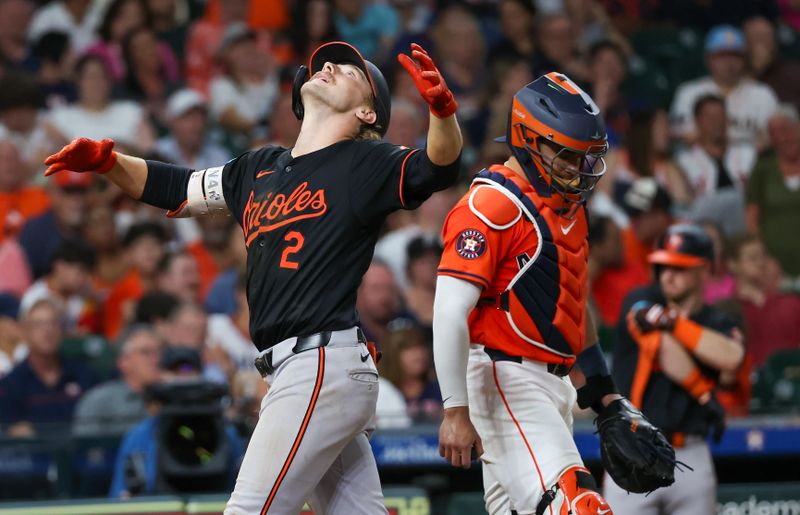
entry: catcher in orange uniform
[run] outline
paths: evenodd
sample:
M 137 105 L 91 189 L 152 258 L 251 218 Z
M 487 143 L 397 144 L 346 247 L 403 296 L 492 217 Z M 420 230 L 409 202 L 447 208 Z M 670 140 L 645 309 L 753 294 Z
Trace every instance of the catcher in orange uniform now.
M 609 507 L 583 463 L 572 438 L 572 409 L 576 400 L 581 407 L 591 407 L 597 412 L 603 462 L 616 482 L 628 491 L 648 491 L 673 483 L 674 452 L 664 437 L 617 391 L 598 345 L 596 331 L 586 311 L 588 250 L 585 199 L 605 171 L 606 134 L 601 115 L 593 100 L 565 75 L 551 72 L 518 91 L 512 102 L 505 140 L 512 153 L 504 165 L 494 165 L 476 175 L 471 188 L 445 220 L 443 235 L 445 250 L 440 264 L 434 312 L 434 357 L 446 413 L 439 433 L 440 453 L 455 466 L 469 467 L 471 452 L 480 456 L 483 466 L 486 510 L 491 514 L 611 514 Z M 577 361 L 588 381 L 577 393 L 567 375 Z

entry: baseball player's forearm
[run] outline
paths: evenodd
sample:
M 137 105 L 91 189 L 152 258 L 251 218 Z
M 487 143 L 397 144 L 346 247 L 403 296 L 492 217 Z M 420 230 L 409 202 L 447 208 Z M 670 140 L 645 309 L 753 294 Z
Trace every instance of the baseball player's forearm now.
M 131 197 L 138 200 L 142 195 L 147 179 L 148 172 L 147 165 L 144 159 L 127 155 L 120 153 L 116 154 L 117 159 L 116 164 L 104 175 L 111 181 Z
M 459 156 L 463 146 L 463 139 L 455 114 L 444 118 L 440 118 L 431 113 L 430 117 L 426 149 L 428 157 L 432 163 L 442 166 L 452 164 Z
M 700 374 L 699 370 L 691 356 L 670 334 L 664 334 L 659 349 L 658 360 L 662 371 L 671 380 L 682 387 L 694 397 L 698 398 L 713 390 L 714 384 L 710 379 L 706 379 Z
M 677 321 L 671 335 L 685 348 L 705 364 L 721 371 L 728 371 L 735 370 L 739 365 L 744 357 L 744 346 L 738 339 L 726 336 L 721 333 L 692 321 L 684 317 L 680 317 Z
M 445 409 L 468 405 L 466 376 L 469 353 L 469 330 L 467 321 L 469 314 L 476 304 L 480 296 L 481 289 L 472 283 L 449 276 L 439 276 L 437 280 L 433 322 L 434 356 L 435 366 Z

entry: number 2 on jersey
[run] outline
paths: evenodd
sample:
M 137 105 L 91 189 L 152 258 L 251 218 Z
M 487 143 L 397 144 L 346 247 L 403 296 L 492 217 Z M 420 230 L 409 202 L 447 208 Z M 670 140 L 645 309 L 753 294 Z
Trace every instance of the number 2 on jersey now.
M 295 242 L 284 249 L 281 258 L 280 267 L 290 269 L 297 270 L 299 267 L 299 263 L 295 261 L 292 261 L 288 258 L 293 254 L 297 253 L 302 247 L 304 243 L 304 238 L 302 234 L 296 231 L 290 231 L 285 235 L 284 240 L 287 242 Z

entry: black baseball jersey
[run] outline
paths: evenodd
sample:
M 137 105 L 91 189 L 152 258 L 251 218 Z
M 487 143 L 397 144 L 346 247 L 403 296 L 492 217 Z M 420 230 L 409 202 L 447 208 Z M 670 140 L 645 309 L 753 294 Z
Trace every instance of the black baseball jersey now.
M 370 263 L 381 226 L 386 216 L 397 209 L 416 207 L 433 192 L 451 185 L 457 179 L 458 163 L 439 168 L 430 162 L 424 150 L 401 147 L 386 142 L 346 140 L 296 158 L 286 149 L 270 145 L 244 154 L 224 165 L 222 177 L 225 202 L 243 229 L 248 252 L 247 268 L 248 278 L 247 292 L 250 309 L 250 331 L 257 348 L 263 350 L 289 337 L 307 335 L 326 330 L 341 330 L 358 324 L 355 306 L 357 289 Z
M 655 365 L 643 395 L 641 410 L 646 417 L 666 434 L 681 433 L 706 436 L 709 429 L 703 409 L 691 395 L 661 372 Z M 658 287 L 651 286 L 634 290 L 625 299 L 618 328 L 618 339 L 614 350 L 613 369 L 613 376 L 622 394 L 629 397 L 639 355 L 639 347 L 628 330 L 626 316 L 632 305 L 638 301 L 643 300 L 664 305 L 666 301 Z M 703 326 L 732 337 L 737 327 L 735 321 L 722 311 L 704 304 L 700 311 L 691 316 L 691 320 Z M 703 375 L 718 382 L 720 372 L 703 364 L 694 358 L 695 364 Z

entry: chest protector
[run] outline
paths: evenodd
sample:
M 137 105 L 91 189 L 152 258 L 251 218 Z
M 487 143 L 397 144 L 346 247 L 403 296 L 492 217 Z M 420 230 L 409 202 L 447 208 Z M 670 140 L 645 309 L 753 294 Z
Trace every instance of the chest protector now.
M 532 256 L 524 263 L 499 297 L 492 299 L 482 299 L 483 304 L 494 303 L 497 308 L 505 311 L 509 323 L 515 334 L 528 343 L 565 358 L 571 358 L 580 353 L 584 346 L 588 272 L 587 261 L 588 257 L 587 226 L 584 206 L 572 220 L 565 220 L 544 203 L 537 195 L 527 195 L 510 179 L 498 172 L 483 170 L 474 179 L 473 184 L 484 184 L 502 191 L 507 198 L 516 204 L 532 224 L 537 234 L 538 244 Z

